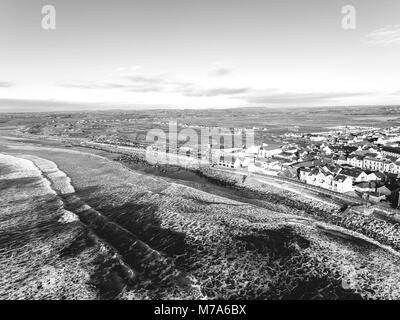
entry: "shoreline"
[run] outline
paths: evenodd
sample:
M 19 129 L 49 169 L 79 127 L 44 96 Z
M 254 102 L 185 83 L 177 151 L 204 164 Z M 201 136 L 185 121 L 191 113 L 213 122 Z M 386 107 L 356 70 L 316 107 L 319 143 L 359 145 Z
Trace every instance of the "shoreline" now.
M 225 189 L 230 189 L 236 191 L 245 191 L 250 192 L 251 196 L 256 196 L 251 200 L 258 200 L 257 198 L 261 196 L 270 199 L 265 202 L 272 204 L 271 206 L 257 204 L 252 201 L 244 201 L 242 202 L 287 214 L 291 214 L 308 219 L 314 219 L 316 227 L 320 227 L 327 231 L 339 232 L 344 236 L 348 236 L 368 242 L 371 245 L 377 246 L 397 256 L 400 256 L 400 236 L 392 242 L 388 239 L 388 243 L 382 243 L 386 236 L 378 233 L 371 237 L 361 232 L 357 226 L 348 221 L 345 223 L 340 219 L 344 211 L 351 212 L 359 218 L 370 218 L 385 224 L 393 225 L 393 223 L 380 220 L 374 217 L 366 216 L 354 210 L 351 206 L 347 206 L 346 210 L 334 203 L 325 203 L 326 205 L 330 205 L 329 209 L 312 202 L 318 201 L 324 204 L 324 200 L 319 200 L 311 199 L 310 202 L 306 201 L 293 201 L 289 194 L 281 195 L 278 193 L 266 193 L 262 188 L 258 189 L 246 184 L 246 179 L 237 178 L 238 174 L 232 173 L 232 174 L 225 172 L 227 177 L 215 176 L 212 169 L 207 170 L 201 169 L 193 170 L 177 166 L 165 165 L 157 165 L 163 173 L 167 172 L 169 168 L 178 168 L 192 173 L 198 176 L 206 178 L 208 183 L 215 186 L 221 186 Z M 119 162 L 129 169 L 137 171 L 137 168 L 131 166 L 129 162 L 117 158 L 113 160 Z M 174 180 L 167 175 L 160 175 L 146 171 L 145 173 Z M 144 163 L 148 166 L 155 166 L 144 160 L 137 161 L 142 164 Z M 283 206 L 283 208 L 277 208 L 277 206 Z
M 88 143 L 86 142 L 78 144 L 76 140 L 63 139 L 64 143 L 69 140 L 71 150 L 76 149 L 97 150 L 105 153 L 102 157 L 119 162 L 126 168 L 137 170 L 137 165 L 151 168 L 150 172 L 144 169 L 143 173 L 169 179 L 173 181 L 180 178 L 170 176 L 169 169 L 183 170 L 205 179 L 212 186 L 218 186 L 226 190 L 232 189 L 239 192 L 239 196 L 243 197 L 243 191 L 248 201 L 243 201 L 257 206 L 283 213 L 288 213 L 341 227 L 351 232 L 356 232 L 384 246 L 388 246 L 397 252 L 400 252 L 400 225 L 386 213 L 384 219 L 380 219 L 372 215 L 365 215 L 345 200 L 340 204 L 340 198 L 334 200 L 307 188 L 300 186 L 301 190 L 313 194 L 309 199 L 302 194 L 297 194 L 281 186 L 277 186 L 267 181 L 260 182 L 241 172 L 229 172 L 206 166 L 194 166 L 188 165 L 180 166 L 179 162 L 173 165 L 149 162 L 145 155 L 145 149 L 116 146 L 111 144 Z M 36 142 L 46 144 L 46 137 L 38 136 Z M 192 179 L 187 180 L 181 179 L 189 186 L 193 183 Z M 25 134 L 15 139 L 30 139 Z M 199 163 L 196 159 L 189 159 Z M 51 140 L 51 145 L 55 140 Z M 270 178 L 266 175 L 265 179 Z
M 37 146 L 25 148 L 14 149 L 13 153 L 31 153 L 55 162 L 71 178 L 79 196 L 94 208 L 133 232 L 138 228 L 149 231 L 140 224 L 141 217 L 150 217 L 145 209 L 135 204 L 135 198 L 139 199 L 143 205 L 156 203 L 159 207 L 155 213 L 160 220 L 162 229 L 184 233 L 189 249 L 183 257 L 177 256 L 177 267 L 192 274 L 209 299 L 221 297 L 228 298 L 298 297 L 299 288 L 312 283 L 323 292 L 320 297 L 354 297 L 350 292 L 360 292 L 360 298 L 365 296 L 364 286 L 380 285 L 374 280 L 370 284 L 370 276 L 363 277 L 362 264 L 367 264 L 370 254 L 376 257 L 370 269 L 373 279 L 378 279 L 382 274 L 376 261 L 380 259 L 390 259 L 392 265 L 396 268 L 398 259 L 384 249 L 370 246 L 364 252 L 364 245 L 350 241 L 333 238 L 321 231 L 316 230 L 313 220 L 305 208 L 288 208 L 292 202 L 284 203 L 270 192 L 271 198 L 265 199 L 266 195 L 232 183 L 229 187 L 220 181 L 220 190 L 239 196 L 246 192 L 248 197 L 254 199 L 268 205 L 270 209 L 266 210 L 244 204 L 237 204 L 223 199 L 213 191 L 217 185 L 207 181 L 208 191 L 200 192 L 194 185 L 203 183 L 186 181 L 187 189 L 177 180 L 167 176 L 172 172 L 164 172 L 165 179 L 174 183 L 163 182 L 155 177 L 131 169 L 129 174 L 126 165 L 120 162 L 113 164 L 112 159 L 120 155 L 103 152 L 85 152 L 83 148 L 76 150 Z M 96 181 L 88 169 L 103 177 L 109 176 L 111 181 L 102 179 L 102 194 L 90 189 L 85 193 L 84 189 Z M 356 263 L 357 267 L 349 291 L 341 290 L 342 278 L 346 279 L 348 272 Z M 175 168 L 169 170 L 161 166 L 157 170 L 175 171 L 174 178 L 184 173 L 198 177 L 190 170 Z M 377 296 L 395 297 L 397 284 L 393 284 L 393 292 L 385 291 L 376 291 Z M 242 279 L 249 282 L 247 287 L 236 288 L 232 280 Z M 117 192 L 115 200 L 111 195 L 122 182 L 126 191 Z M 131 223 L 126 219 L 122 220 L 117 218 L 122 211 L 126 217 L 134 218 Z M 254 282 L 255 276 L 263 270 L 263 276 L 259 283 Z M 153 192 L 143 192 L 150 181 L 154 184 L 152 188 Z M 67 155 L 71 152 L 76 153 L 76 159 L 69 159 Z M 112 178 L 109 174 L 112 167 L 118 174 Z M 114 204 L 119 205 L 114 211 L 110 208 Z M 153 247 L 157 243 L 151 240 L 149 244 Z M 290 195 L 281 193 L 282 199 Z M 330 249 L 337 249 L 333 256 Z M 165 238 L 162 232 L 159 237 Z M 128 206 L 124 209 L 125 201 Z

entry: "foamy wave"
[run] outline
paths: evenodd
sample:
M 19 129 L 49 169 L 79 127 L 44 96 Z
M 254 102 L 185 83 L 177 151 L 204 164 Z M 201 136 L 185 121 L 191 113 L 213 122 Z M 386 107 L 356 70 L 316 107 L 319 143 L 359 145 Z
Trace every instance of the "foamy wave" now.
M 400 253 L 389 246 L 383 244 L 358 232 L 346 229 L 342 227 L 334 225 L 329 225 L 325 223 L 321 222 L 317 222 L 316 221 L 315 226 L 327 231 L 332 231 L 337 232 L 340 234 L 350 236 L 350 237 L 362 240 L 378 247 L 389 252 L 394 255 L 400 257 Z
M 12 172 L 0 176 L 0 180 L 7 180 L 24 178 L 28 178 L 41 177 L 41 172 L 37 168 L 31 161 L 0 153 L 0 163 L 12 167 Z
M 19 189 L 17 193 L 10 189 L 8 193 L 3 195 L 8 199 L 8 202 L 18 199 L 28 198 L 34 196 L 39 196 L 51 194 L 55 196 L 59 194 L 70 194 L 75 192 L 70 179 L 63 171 L 59 170 L 55 163 L 41 158 L 28 155 L 23 155 L 17 157 L 0 153 L 0 163 L 11 167 L 13 169 L 10 173 L 0 176 L 0 180 L 12 180 L 24 178 L 37 178 L 37 182 L 35 182 L 35 187 L 28 190 Z M 78 216 L 74 213 L 65 209 L 63 201 L 57 197 L 56 200 L 63 214 L 59 220 L 60 223 L 69 223 L 79 220 Z
M 41 158 L 29 155 L 24 155 L 23 157 L 33 162 L 46 177 L 51 181 L 53 189 L 55 189 L 58 193 L 63 195 L 68 194 L 74 193 L 75 191 L 74 187 L 71 184 L 71 179 L 62 171 L 58 167 L 55 163 L 46 159 Z
M 17 193 L 14 188 L 3 190 L 2 201 L 11 202 L 16 202 L 14 201 L 30 198 L 37 196 L 44 196 L 49 194 L 54 195 L 58 194 L 51 188 L 50 182 L 42 176 L 42 173 L 31 161 L 17 157 L 0 153 L 0 163 L 7 166 L 11 167 L 11 172 L 4 174 L 0 176 L 0 180 L 16 180 L 26 178 L 37 178 L 34 180 L 35 188 L 27 189 L 23 188 L 19 188 Z
M 59 218 L 58 222 L 63 223 L 69 223 L 77 221 L 79 221 L 79 220 L 78 216 L 74 213 L 70 211 L 63 209 L 63 213 L 64 212 L 60 219 Z

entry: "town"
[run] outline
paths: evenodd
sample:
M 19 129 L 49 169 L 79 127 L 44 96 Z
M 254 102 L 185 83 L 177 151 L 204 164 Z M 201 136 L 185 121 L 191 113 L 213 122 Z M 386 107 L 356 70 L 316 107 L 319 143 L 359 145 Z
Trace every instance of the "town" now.
M 327 125 L 305 130 L 303 126 L 294 125 L 278 132 L 257 123 L 251 127 L 241 125 L 224 128 L 193 122 L 193 115 L 188 116 L 186 121 L 172 121 L 176 125 L 171 132 L 171 118 L 160 111 L 157 118 L 149 114 L 106 113 L 93 116 L 80 115 L 80 119 L 70 115 L 63 115 L 43 117 L 44 122 L 22 129 L 23 134 L 61 139 L 67 144 L 88 146 L 92 145 L 122 148 L 128 154 L 141 150 L 153 151 L 171 156 L 176 155 L 180 160 L 170 164 L 200 164 L 222 170 L 277 177 L 339 194 L 372 203 L 377 203 L 388 208 L 399 208 L 400 174 L 400 126 L 357 125 L 353 124 L 334 126 Z M 173 135 L 177 141 L 170 143 Z M 158 131 L 163 134 L 155 138 Z
M 304 183 L 341 193 L 359 197 L 372 202 L 391 202 L 396 208 L 398 204 L 398 195 L 400 188 L 398 181 L 400 170 L 400 127 L 381 128 L 346 126 L 340 126 L 325 132 L 303 134 L 290 132 L 281 136 L 282 145 L 278 147 L 271 147 L 267 144 L 242 149 L 238 148 L 214 150 L 211 158 L 213 166 L 234 169 L 243 169 L 261 174 L 281 176 L 291 179 L 297 179 Z

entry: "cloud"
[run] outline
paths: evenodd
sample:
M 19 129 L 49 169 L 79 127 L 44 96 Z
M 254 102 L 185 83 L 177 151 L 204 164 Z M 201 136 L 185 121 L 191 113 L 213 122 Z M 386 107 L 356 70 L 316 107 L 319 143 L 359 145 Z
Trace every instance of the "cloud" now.
M 142 83 L 161 84 L 170 83 L 171 81 L 165 76 L 167 75 L 148 75 L 137 74 L 133 75 L 130 75 L 125 77 L 125 78 L 134 83 Z
M 144 83 L 144 84 L 139 83 L 135 84 L 129 83 L 105 82 L 104 83 L 100 82 L 76 82 L 72 83 L 68 82 L 60 82 L 56 85 L 63 87 L 82 89 L 98 89 L 102 90 L 117 89 L 130 92 L 158 92 L 166 90 L 163 86 Z
M 216 76 L 225 76 L 230 74 L 233 73 L 233 69 L 226 67 L 217 67 L 219 68 L 215 68 L 209 72 L 211 73 L 209 74 Z
M 125 88 L 125 86 L 117 83 L 108 82 L 110 83 L 94 82 L 59 82 L 58 81 L 57 86 L 72 88 L 85 89 L 112 89 Z
M 185 87 L 187 88 L 183 88 L 180 92 L 186 96 L 193 97 L 208 97 L 223 96 L 223 95 L 227 96 L 231 96 L 241 94 L 243 94 L 249 91 L 251 89 L 245 87 L 241 88 L 234 88 L 224 87 L 212 88 L 208 89 L 191 87 Z
M 0 88 L 6 88 L 14 86 L 14 83 L 5 81 L 0 81 Z
M 107 90 L 116 89 L 124 91 L 133 92 L 159 92 L 167 90 L 162 80 L 154 78 L 139 76 L 128 76 L 126 77 L 120 78 L 113 81 L 102 82 L 98 81 L 72 82 L 59 82 L 55 84 L 58 86 L 63 87 L 80 89 Z
M 388 25 L 382 28 L 375 30 L 371 32 L 366 35 L 366 42 L 370 44 L 377 45 L 388 45 L 399 44 L 400 42 L 400 24 L 396 24 L 398 25 Z
M 61 82 L 57 83 L 58 86 L 82 89 L 116 89 L 128 92 L 146 93 L 147 92 L 178 93 L 188 97 L 212 97 L 226 95 L 224 96 L 243 94 L 249 91 L 249 88 L 242 87 L 242 88 L 221 87 L 209 88 L 205 88 L 194 83 L 185 81 L 180 81 L 172 78 L 165 74 L 149 75 L 136 73 L 134 74 L 126 75 L 117 78 L 112 81 L 104 82 L 100 82 L 96 81 L 92 82 Z
M 234 69 L 233 67 L 225 65 L 221 63 L 214 63 L 213 67 L 212 68 L 209 72 L 210 75 L 215 76 L 225 76 L 233 73 Z
M 288 104 L 296 105 L 305 104 L 315 104 L 330 103 L 344 98 L 348 98 L 368 95 L 371 92 L 340 92 L 318 93 L 301 93 L 279 92 L 272 92 L 265 94 L 258 92 L 245 96 L 241 96 L 240 98 L 244 99 L 246 102 L 254 104 L 275 104 L 279 105 Z
M 319 104 L 335 102 L 341 99 L 361 96 L 369 93 L 363 92 L 359 93 L 345 92 L 311 93 L 303 93 L 283 92 L 277 89 L 255 90 L 249 87 L 211 86 L 205 86 L 190 82 L 177 80 L 167 74 L 146 74 L 135 72 L 132 74 L 126 74 L 115 78 L 111 81 L 103 82 L 87 82 L 61 83 L 60 85 L 69 87 L 82 89 L 119 90 L 124 92 L 141 93 L 150 93 L 179 94 L 185 97 L 194 98 L 202 98 L 223 97 L 242 101 L 247 104 L 256 105 L 262 104 L 279 105 L 296 105 Z

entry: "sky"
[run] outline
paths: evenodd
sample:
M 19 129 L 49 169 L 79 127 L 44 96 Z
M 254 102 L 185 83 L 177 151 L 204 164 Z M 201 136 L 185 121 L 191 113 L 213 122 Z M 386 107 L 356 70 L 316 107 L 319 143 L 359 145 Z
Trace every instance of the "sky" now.
M 272 1 L 242 0 L 109 0 L 0 0 L 0 111 L 33 111 L 68 110 L 176 108 L 283 107 L 367 105 L 400 105 L 400 0 L 276 0 Z M 42 29 L 42 8 L 46 5 L 53 5 L 56 11 L 56 30 Z M 342 9 L 347 4 L 356 9 L 356 29 L 342 29 Z

